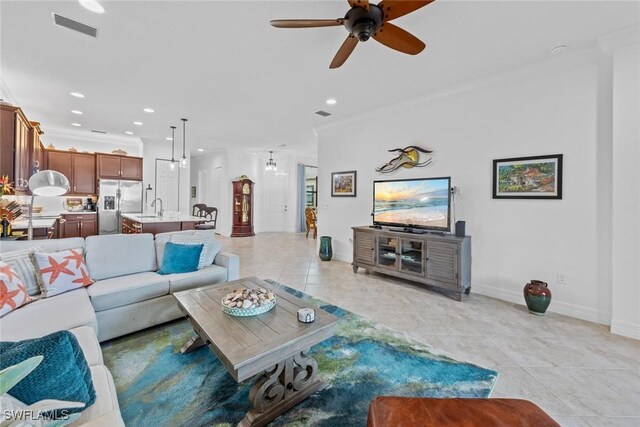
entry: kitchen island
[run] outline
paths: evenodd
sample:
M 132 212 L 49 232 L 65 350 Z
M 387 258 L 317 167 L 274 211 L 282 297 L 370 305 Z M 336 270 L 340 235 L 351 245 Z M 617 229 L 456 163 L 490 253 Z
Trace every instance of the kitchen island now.
M 156 234 L 165 232 L 187 230 L 193 230 L 196 224 L 204 222 L 203 218 L 185 214 L 159 216 L 154 214 L 139 213 L 131 214 L 122 213 L 122 228 L 121 232 L 124 234 L 132 234 L 147 233 Z

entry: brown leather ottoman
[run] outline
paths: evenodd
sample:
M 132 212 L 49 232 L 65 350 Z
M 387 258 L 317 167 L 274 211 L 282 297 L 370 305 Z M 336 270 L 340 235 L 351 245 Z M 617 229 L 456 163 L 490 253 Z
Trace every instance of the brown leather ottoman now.
M 367 423 L 367 427 L 440 426 L 470 426 L 487 427 L 503 426 L 560 427 L 554 420 L 536 405 L 529 401 L 517 399 L 470 399 L 448 398 L 424 398 L 379 396 L 370 403 Z

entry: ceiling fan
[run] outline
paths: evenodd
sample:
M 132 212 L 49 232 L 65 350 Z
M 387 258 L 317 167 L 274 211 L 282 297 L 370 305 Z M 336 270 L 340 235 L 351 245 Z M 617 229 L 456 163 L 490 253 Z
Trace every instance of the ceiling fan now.
M 364 42 L 372 37 L 377 41 L 388 47 L 407 54 L 415 55 L 423 51 L 426 46 L 422 41 L 406 31 L 388 22 L 410 13 L 433 2 L 434 0 L 411 1 L 401 0 L 383 0 L 378 5 L 370 4 L 368 0 L 347 0 L 351 8 L 343 18 L 319 20 L 312 19 L 270 20 L 272 26 L 280 28 L 306 28 L 338 26 L 343 25 L 348 31 L 349 35 L 336 54 L 330 65 L 331 69 L 340 67 L 352 53 L 359 41 Z

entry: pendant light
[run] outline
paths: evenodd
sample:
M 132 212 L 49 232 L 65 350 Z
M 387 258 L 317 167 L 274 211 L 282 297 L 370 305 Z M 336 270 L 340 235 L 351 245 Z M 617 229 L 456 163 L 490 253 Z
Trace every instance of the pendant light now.
M 170 126 L 170 127 L 172 131 L 172 139 L 171 137 L 172 143 L 172 156 L 170 166 L 169 164 L 169 169 L 173 171 L 176 169 L 176 165 L 175 164 L 176 162 L 174 158 L 174 148 L 175 136 L 175 132 L 176 126 Z
M 181 159 L 180 160 L 180 167 L 185 169 L 188 165 L 188 161 L 186 157 L 185 149 L 186 145 L 186 124 L 187 120 L 186 118 L 182 118 L 183 126 L 183 155 Z
M 267 163 L 266 161 L 265 171 L 277 171 L 276 162 L 275 163 L 272 157 L 273 151 L 269 151 L 270 155 L 269 161 Z

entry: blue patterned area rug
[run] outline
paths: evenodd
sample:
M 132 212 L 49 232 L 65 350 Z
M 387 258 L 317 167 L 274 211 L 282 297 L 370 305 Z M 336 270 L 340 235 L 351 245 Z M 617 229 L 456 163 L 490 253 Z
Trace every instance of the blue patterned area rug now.
M 312 348 L 310 354 L 317 360 L 319 368 L 318 377 L 328 383 L 328 387 L 314 394 L 275 420 L 271 425 L 320 426 L 365 426 L 369 403 L 377 395 L 448 397 L 488 397 L 498 376 L 497 372 L 435 354 L 429 347 L 409 341 L 399 333 L 372 322 L 339 307 L 331 305 L 288 287 L 271 282 L 298 297 L 309 301 L 340 318 L 334 337 Z M 193 333 L 187 320 L 180 320 L 113 340 L 103 345 L 104 362 L 113 374 L 123 418 L 127 426 L 235 426 L 249 409 L 248 394 L 254 379 L 237 384 L 216 357 L 206 346 L 186 355 L 180 354 L 179 349 Z

